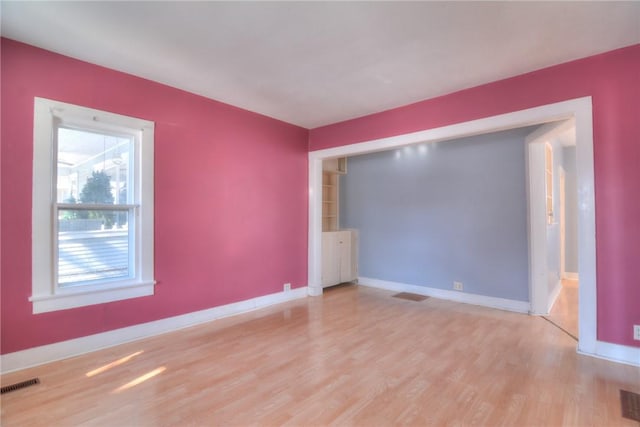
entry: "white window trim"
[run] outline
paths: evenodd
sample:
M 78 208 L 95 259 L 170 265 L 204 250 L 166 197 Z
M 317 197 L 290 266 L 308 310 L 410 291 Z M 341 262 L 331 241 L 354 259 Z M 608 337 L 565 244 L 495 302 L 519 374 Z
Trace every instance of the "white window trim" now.
M 154 122 L 36 97 L 34 101 L 34 131 L 32 217 L 32 295 L 29 299 L 33 304 L 33 314 L 40 313 L 109 302 L 150 295 L 154 293 L 154 191 Z M 53 131 L 55 120 L 70 121 L 76 124 L 84 122 L 96 127 L 134 129 L 139 130 L 139 139 L 135 151 L 135 200 L 140 206 L 136 220 L 134 257 L 136 265 L 135 278 L 76 287 L 57 287 L 55 277 L 53 205 L 55 195 L 53 179 L 55 175 L 53 160 Z

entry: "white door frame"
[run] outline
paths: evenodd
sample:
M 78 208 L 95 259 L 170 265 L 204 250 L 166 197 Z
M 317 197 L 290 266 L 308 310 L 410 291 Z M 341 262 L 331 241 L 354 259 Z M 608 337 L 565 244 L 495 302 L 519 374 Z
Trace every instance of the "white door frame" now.
M 566 173 L 563 165 L 559 169 L 559 211 L 560 255 L 560 275 L 562 280 L 566 279 L 566 270 L 565 266 L 566 262 Z M 564 156 L 563 158 L 563 164 L 564 162 Z
M 595 202 L 594 191 L 592 109 L 591 96 L 575 99 L 428 130 L 309 152 L 309 208 L 308 281 L 309 296 L 322 295 L 321 270 L 322 160 L 325 159 L 381 151 L 417 143 L 433 142 L 568 119 L 575 118 L 576 140 L 576 153 L 578 200 L 578 225 L 579 271 L 581 282 L 579 289 L 579 336 L 578 351 L 585 354 L 598 355 L 602 346 L 596 339 L 597 310 L 596 304 Z

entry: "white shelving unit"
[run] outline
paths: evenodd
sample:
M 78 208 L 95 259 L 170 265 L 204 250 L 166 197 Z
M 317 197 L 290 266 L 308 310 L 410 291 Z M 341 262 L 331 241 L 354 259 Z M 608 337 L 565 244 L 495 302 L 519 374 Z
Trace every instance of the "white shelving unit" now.
M 323 171 L 322 216 L 322 228 L 323 232 L 333 231 L 337 231 L 339 226 L 338 218 L 339 208 L 339 199 L 338 195 L 339 175 L 331 172 Z

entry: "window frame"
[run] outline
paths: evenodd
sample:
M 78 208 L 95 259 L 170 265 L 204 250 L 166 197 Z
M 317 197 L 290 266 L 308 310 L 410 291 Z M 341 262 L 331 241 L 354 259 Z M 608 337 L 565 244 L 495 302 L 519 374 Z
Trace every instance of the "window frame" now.
M 150 121 L 52 100 L 36 97 L 34 103 L 33 183 L 32 204 L 32 295 L 28 298 L 33 304 L 33 314 L 41 313 L 152 295 L 154 294 L 154 169 L 154 123 Z M 122 133 L 134 136 L 133 183 L 134 196 L 131 203 L 114 205 L 114 207 L 126 205 L 131 207 L 133 226 L 132 236 L 134 243 L 130 259 L 134 264 L 134 275 L 120 280 L 97 281 L 89 284 L 57 286 L 57 217 L 59 208 L 67 204 L 57 202 L 57 147 L 56 134 L 58 127 L 69 127 L 107 133 Z

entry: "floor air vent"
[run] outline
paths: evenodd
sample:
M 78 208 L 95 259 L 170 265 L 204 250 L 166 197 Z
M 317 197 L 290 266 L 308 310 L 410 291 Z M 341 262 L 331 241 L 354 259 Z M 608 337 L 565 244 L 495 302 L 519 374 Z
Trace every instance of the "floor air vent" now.
M 402 292 L 391 296 L 393 297 L 413 301 L 422 301 L 430 297 L 426 296 L 407 292 Z
M 624 390 L 620 390 L 621 405 L 622 413 L 623 417 L 637 421 L 640 421 L 640 394 Z
M 41 383 L 40 382 L 39 378 L 34 378 L 29 380 L 2 387 L 0 393 L 1 394 L 7 393 L 13 391 L 14 391 L 27 387 Z

